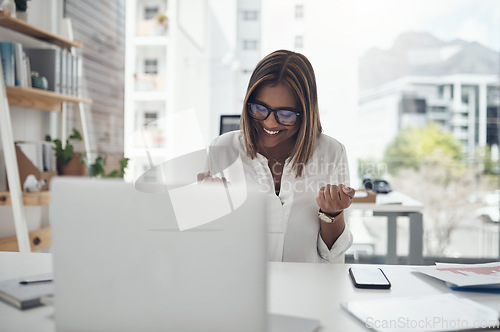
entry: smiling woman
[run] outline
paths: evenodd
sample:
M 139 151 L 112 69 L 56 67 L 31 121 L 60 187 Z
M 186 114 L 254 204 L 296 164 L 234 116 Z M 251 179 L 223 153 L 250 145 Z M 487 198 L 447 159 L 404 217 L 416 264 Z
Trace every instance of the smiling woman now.
M 344 262 L 344 252 L 352 245 L 352 236 L 345 223 L 343 210 L 350 206 L 355 191 L 346 185 L 350 183 L 345 147 L 336 140 L 323 134 L 319 116 L 315 75 L 309 60 L 301 54 L 281 49 L 268 55 L 258 63 L 250 79 L 241 116 L 240 130 L 227 133 L 214 140 L 210 152 L 207 172 L 199 177 L 199 181 L 214 181 L 214 175 L 231 167 L 234 160 L 241 159 L 247 182 L 256 182 L 262 189 L 262 194 L 266 196 L 269 230 L 269 261 L 321 262 Z

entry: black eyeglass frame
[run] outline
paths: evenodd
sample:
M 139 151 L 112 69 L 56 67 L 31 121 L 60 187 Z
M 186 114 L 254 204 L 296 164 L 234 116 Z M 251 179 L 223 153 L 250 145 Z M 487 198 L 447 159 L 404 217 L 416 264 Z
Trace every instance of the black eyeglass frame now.
M 251 117 L 256 120 L 263 121 L 267 119 L 271 113 L 274 113 L 275 118 L 278 123 L 284 126 L 292 126 L 296 124 L 299 118 L 297 118 L 293 124 L 283 124 L 278 118 L 277 112 L 280 111 L 289 111 L 294 113 L 298 116 L 302 115 L 302 112 L 292 108 L 281 108 L 273 109 L 264 103 L 259 101 L 253 101 L 247 103 L 247 111 L 250 116 Z M 251 104 L 256 104 L 262 106 L 266 109 L 268 113 L 267 114 L 264 119 L 257 118 L 251 114 L 253 113 L 251 112 L 250 112 L 249 108 Z

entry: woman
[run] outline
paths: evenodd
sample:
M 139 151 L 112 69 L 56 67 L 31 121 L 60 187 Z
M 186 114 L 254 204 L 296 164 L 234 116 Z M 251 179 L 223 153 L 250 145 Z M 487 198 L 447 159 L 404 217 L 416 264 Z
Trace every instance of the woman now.
M 345 147 L 336 140 L 323 134 L 319 116 L 315 76 L 311 64 L 304 55 L 281 49 L 270 54 L 260 61 L 252 74 L 246 94 L 239 130 L 222 135 L 213 142 L 209 160 L 209 171 L 198 177 L 202 181 L 214 181 L 210 174 L 215 174 L 213 170 L 222 169 L 239 154 L 247 180 L 258 182 L 266 192 L 269 214 L 269 260 L 275 261 L 318 262 L 344 262 L 344 252 L 352 245 L 352 236 L 345 223 L 343 211 L 351 204 L 355 190 L 346 186 L 350 181 Z

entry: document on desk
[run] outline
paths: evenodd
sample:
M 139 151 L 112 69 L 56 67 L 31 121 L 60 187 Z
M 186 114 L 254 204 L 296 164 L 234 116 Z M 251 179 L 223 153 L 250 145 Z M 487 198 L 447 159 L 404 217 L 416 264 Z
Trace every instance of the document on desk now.
M 431 266 L 426 266 L 412 267 L 413 270 L 436 278 L 452 284 L 458 287 L 470 287 L 487 286 L 493 288 L 500 288 L 500 262 L 493 262 L 495 263 L 477 264 L 443 264 L 437 263 L 437 265 Z
M 343 308 L 360 320 L 367 328 L 379 331 L 399 331 L 403 330 L 414 331 L 456 331 L 485 328 L 499 328 L 499 314 L 493 309 L 468 299 L 458 297 L 452 294 L 433 295 L 397 298 L 390 297 L 386 298 L 365 300 L 355 300 L 342 304 Z

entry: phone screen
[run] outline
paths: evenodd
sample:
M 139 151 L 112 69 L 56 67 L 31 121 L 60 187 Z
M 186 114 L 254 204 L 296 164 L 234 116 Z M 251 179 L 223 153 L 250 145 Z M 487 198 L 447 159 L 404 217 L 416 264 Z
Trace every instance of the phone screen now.
M 390 289 L 391 285 L 389 281 L 383 272 L 380 268 L 372 267 L 352 267 L 348 270 L 354 285 L 358 288 L 386 289 Z

